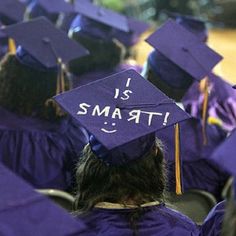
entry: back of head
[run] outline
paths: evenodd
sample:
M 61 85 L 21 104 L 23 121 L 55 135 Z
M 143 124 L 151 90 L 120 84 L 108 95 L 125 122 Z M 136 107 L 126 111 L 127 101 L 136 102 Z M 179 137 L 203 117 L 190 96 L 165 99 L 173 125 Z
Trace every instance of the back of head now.
M 75 208 L 79 213 L 85 213 L 100 202 L 108 202 L 124 204 L 133 204 L 138 206 L 143 203 L 157 200 L 162 201 L 165 187 L 165 172 L 163 155 L 159 145 L 156 141 L 156 145 L 147 153 L 142 157 L 128 164 L 120 166 L 110 166 L 97 157 L 92 151 L 89 145 L 85 147 L 82 158 L 78 164 L 77 174 L 78 192 Z
M 57 72 L 53 70 L 46 71 L 42 71 L 34 69 L 28 66 L 21 64 L 18 60 L 15 55 L 7 54 L 1 62 L 0 67 L 0 105 L 9 110 L 18 114 L 23 115 L 36 117 L 46 119 L 53 120 L 57 117 L 55 109 L 49 105 L 47 107 L 47 101 L 55 94 L 56 90 Z
M 92 20 L 85 17 L 79 15 L 73 21 L 69 32 L 69 36 L 73 39 L 80 43 L 90 51 L 90 55 L 73 61 L 69 64 L 69 69 L 73 74 L 78 75 L 88 72 L 92 70 L 101 70 L 114 68 L 116 66 L 121 62 L 124 56 L 124 47 L 116 40 L 110 37 L 110 27 L 100 24 Z
M 148 60 L 148 70 L 147 79 L 154 84 L 154 85 L 168 96 L 176 101 L 180 101 L 187 91 L 192 84 L 194 80 L 191 76 L 159 52 L 156 50 L 149 55 Z

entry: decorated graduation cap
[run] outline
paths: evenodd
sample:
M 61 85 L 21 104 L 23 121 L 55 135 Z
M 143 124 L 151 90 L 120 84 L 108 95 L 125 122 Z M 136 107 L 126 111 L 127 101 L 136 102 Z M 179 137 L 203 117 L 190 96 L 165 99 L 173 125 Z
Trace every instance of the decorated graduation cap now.
M 48 18 L 50 20 L 55 23 L 58 17 L 59 13 L 63 13 L 61 12 L 68 13 L 73 12 L 74 10 L 72 5 L 63 0 L 34 0 L 28 5 L 27 10 L 27 15 L 29 19 L 35 18 L 40 16 L 44 16 Z
M 112 40 L 114 32 L 114 30 L 119 30 L 123 32 L 129 32 L 129 27 L 128 22 L 126 17 L 120 14 L 102 7 L 98 6 L 84 0 L 82 5 L 79 1 L 74 3 L 75 11 L 78 12 L 78 16 L 76 17 L 72 23 L 69 31 L 69 35 L 76 33 L 85 34 L 88 36 L 105 40 Z
M 1 0 L 0 3 L 0 19 L 4 25 L 8 25 L 13 24 L 17 22 L 19 22 L 23 20 L 23 18 L 25 10 L 25 5 L 17 0 Z
M 155 132 L 159 130 L 182 121 L 188 119 L 189 115 L 182 110 L 170 99 L 160 91 L 154 87 L 151 83 L 143 79 L 143 77 L 134 70 L 127 70 L 77 88 L 59 95 L 54 98 L 59 105 L 70 114 L 91 134 L 90 138 L 90 142 L 92 149 L 98 158 L 102 159 L 107 164 L 113 166 L 119 166 L 127 164 L 143 156 L 149 152 L 155 141 Z
M 210 158 L 230 174 L 234 177 L 234 196 L 236 200 L 236 155 L 235 157 L 236 149 L 236 129 L 234 129 L 230 135 L 219 147 L 215 149 L 214 153 L 210 157 Z
M 62 69 L 63 65 L 73 59 L 87 55 L 88 51 L 82 46 L 76 42 L 68 38 L 68 36 L 63 32 L 55 28 L 51 22 L 44 17 L 40 17 L 30 21 L 17 24 L 7 27 L 3 30 L 7 35 L 15 40 L 19 46 L 17 50 L 16 56 L 20 63 L 38 70 L 45 71 L 52 69 L 56 70 L 60 74 L 62 73 Z
M 63 209 L 56 205 L 50 200 L 44 196 L 34 191 L 32 187 L 9 170 L 2 164 L 0 164 L 0 190 L 1 194 L 0 203 L 0 235 L 5 236 L 13 236 L 50 235 L 66 236 L 69 235 L 77 235 L 84 230 L 85 226 L 79 221 L 74 219 Z

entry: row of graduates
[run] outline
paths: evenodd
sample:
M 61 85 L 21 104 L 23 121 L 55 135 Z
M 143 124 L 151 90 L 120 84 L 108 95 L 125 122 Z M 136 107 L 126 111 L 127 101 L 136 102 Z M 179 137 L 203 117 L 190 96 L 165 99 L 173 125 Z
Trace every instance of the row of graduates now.
M 147 26 L 83 1 L 81 13 L 75 16 L 68 32 L 71 38 L 75 39 L 78 43 L 68 39 L 66 35 L 56 29 L 46 18 L 38 18 L 32 21 L 5 27 L 2 31 L 3 36 L 13 38 L 19 44 L 15 55 L 8 54 L 2 59 L 0 75 L 1 133 L 1 162 L 36 188 L 54 188 L 72 191 L 75 180 L 75 166 L 85 145 L 89 142 L 91 147 L 87 145 L 77 171 L 78 191 L 76 209 L 81 213 L 92 213 L 85 216 L 78 216 L 79 222 L 85 224 L 79 235 L 92 235 L 97 235 L 102 232 L 106 235 L 132 235 L 136 228 L 141 235 L 190 235 L 198 235 L 199 231 L 198 227 L 186 217 L 166 207 L 163 202 L 163 194 L 165 187 L 165 172 L 163 151 L 168 170 L 167 182 L 169 191 L 181 191 L 175 176 L 177 140 L 173 137 L 177 128 L 172 125 L 181 121 L 179 126 L 181 147 L 183 186 L 185 190 L 195 188 L 210 192 L 220 201 L 222 188 L 232 173 L 209 158 L 217 146 L 225 141 L 226 137 L 235 126 L 235 92 L 230 85 L 211 72 L 212 68 L 221 60 L 220 56 L 205 45 L 207 33 L 201 22 L 187 17 L 176 16 L 176 22 L 169 21 L 148 38 L 147 42 L 153 46 L 154 50 L 149 56 L 142 72 L 143 76 L 172 99 L 165 97 L 145 80 L 139 81 L 139 76 L 135 71 L 124 72 L 100 81 L 104 77 L 110 76 L 127 68 L 133 68 L 138 72 L 142 71 L 140 67 L 127 64 L 121 60 L 125 54 L 124 49 L 137 41 L 137 36 L 145 30 Z M 110 104 L 113 97 L 105 96 L 109 91 L 117 87 L 122 88 L 129 86 L 123 82 L 130 78 L 137 78 L 137 85 L 128 89 L 135 94 L 131 104 L 149 104 L 149 112 L 165 111 L 170 113 L 171 117 L 165 125 L 168 128 L 163 129 L 163 122 L 156 122 L 151 128 L 144 125 L 144 129 L 137 129 L 122 122 L 117 129 L 122 135 L 101 132 L 103 126 L 109 122 L 100 116 L 95 119 L 87 114 L 83 117 L 77 115 L 80 101 L 90 104 Z M 65 91 L 70 87 L 78 88 L 62 95 L 56 99 L 73 117 L 65 115 L 51 99 L 54 95 Z M 164 99 L 170 107 L 160 109 L 151 107 Z M 202 111 L 208 98 L 208 119 L 202 120 Z M 173 100 L 188 112 L 196 117 L 187 120 L 187 114 L 176 106 Z M 153 135 L 155 131 L 158 138 L 163 142 L 165 151 L 161 150 L 161 145 L 155 142 Z M 203 91 L 199 90 L 199 81 L 207 76 Z M 199 38 L 193 35 L 179 24 L 196 33 Z M 131 28 L 134 24 L 137 28 L 137 35 Z M 100 91 L 108 79 L 110 82 Z M 63 73 L 67 76 L 68 80 L 63 79 Z M 67 67 L 63 64 L 71 61 Z M 111 118 L 110 123 L 115 124 Z

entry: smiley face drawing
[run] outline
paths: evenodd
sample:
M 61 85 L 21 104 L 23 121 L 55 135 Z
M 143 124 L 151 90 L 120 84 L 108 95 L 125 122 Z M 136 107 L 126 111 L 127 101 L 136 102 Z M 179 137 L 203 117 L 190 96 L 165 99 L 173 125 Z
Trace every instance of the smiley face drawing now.
M 101 128 L 101 132 L 102 131 L 106 133 L 111 134 L 116 132 L 118 131 L 114 128 L 111 130 L 109 130 L 105 128 Z M 116 123 L 112 123 L 112 127 L 115 127 L 116 125 Z M 104 125 L 108 125 L 108 122 L 104 122 Z

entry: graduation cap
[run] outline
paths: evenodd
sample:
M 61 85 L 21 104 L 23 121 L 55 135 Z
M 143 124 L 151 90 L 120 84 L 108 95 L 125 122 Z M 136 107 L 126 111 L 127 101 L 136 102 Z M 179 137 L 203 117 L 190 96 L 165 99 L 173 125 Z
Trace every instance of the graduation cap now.
M 206 21 L 203 20 L 189 15 L 183 15 L 178 13 L 166 11 L 164 11 L 167 15 L 168 16 L 173 19 L 179 24 L 191 32 L 196 36 L 203 42 L 206 42 L 208 37 L 208 31 L 206 25 Z
M 68 38 L 68 36 L 63 32 L 55 28 L 53 24 L 44 17 L 40 17 L 30 21 L 17 24 L 7 27 L 2 31 L 12 38 L 32 57 L 45 68 L 52 68 L 57 66 L 59 58 L 63 63 L 66 63 L 73 59 L 87 55 L 89 51 L 82 46 L 76 42 Z M 24 57 L 18 59 L 24 63 Z
M 63 64 L 68 62 L 73 59 L 87 55 L 88 51 L 82 46 L 76 42 L 68 38 L 68 36 L 63 32 L 55 28 L 53 24 L 43 16 L 38 18 L 27 22 L 24 22 L 9 26 L 2 30 L 4 33 L 15 40 L 20 47 L 18 47 L 16 55 L 17 59 L 23 64 L 38 70 L 45 71 L 52 69 L 57 69 L 59 75 L 58 79 L 60 84 L 62 79 L 61 77 Z M 62 91 L 62 88 L 58 89 Z M 64 87 L 60 85 L 59 87 Z
M 56 205 L 50 200 L 44 196 L 34 191 L 34 189 L 23 180 L 17 176 L 0 163 L 0 190 L 1 194 L 0 203 L 0 235 L 7 236 L 11 236 L 15 235 L 20 236 L 45 235 L 55 235 L 59 236 L 74 235 L 79 235 L 86 227 L 79 221 L 73 218 L 63 209 Z
M 58 17 L 59 13 L 70 13 L 74 11 L 73 5 L 72 5 L 68 3 L 63 0 L 34 0 L 28 5 L 27 10 L 27 12 L 28 18 L 32 19 L 40 16 L 44 16 L 48 18 L 50 20 L 55 23 Z
M 127 70 L 77 88 L 59 95 L 54 98 L 58 104 L 78 121 L 91 135 L 90 143 L 95 154 L 107 164 L 113 166 L 120 166 L 131 162 L 143 156 L 155 142 L 155 133 L 156 131 L 175 124 L 189 118 L 189 115 L 181 109 L 170 99 L 134 70 Z M 143 93 L 145 90 L 145 96 Z
M 150 25 L 148 23 L 137 20 L 133 18 L 127 18 L 129 28 L 129 32 L 124 32 L 120 30 L 116 30 L 114 34 L 114 38 L 118 39 L 125 47 L 130 47 L 136 44 L 138 41 L 141 35 L 150 28 Z
M 76 12 L 85 17 L 96 22 L 107 26 L 110 28 L 112 28 L 120 30 L 124 32 L 129 32 L 129 27 L 128 22 L 126 17 L 118 13 L 100 6 L 95 5 L 87 1 L 83 1 L 83 5 L 78 1 L 77 0 L 74 4 Z
M 192 33 L 188 31 L 183 27 L 178 24 L 174 21 L 170 19 L 156 31 L 150 36 L 145 40 L 164 56 L 177 66 L 185 71 L 195 79 L 199 81 L 208 75 L 217 63 L 222 60 L 222 56 L 221 56 L 210 48 L 205 44 L 199 41 Z
M 234 196 L 236 200 L 236 155 L 235 157 L 236 149 L 236 129 L 234 129 L 230 135 L 220 146 L 216 148 L 213 154 L 209 158 L 219 165 L 222 168 L 234 177 Z
M 25 10 L 25 5 L 17 0 L 1 0 L 0 3 L 0 19 L 4 25 L 8 25 L 13 24 L 17 22 L 19 22 L 23 20 L 23 18 Z

